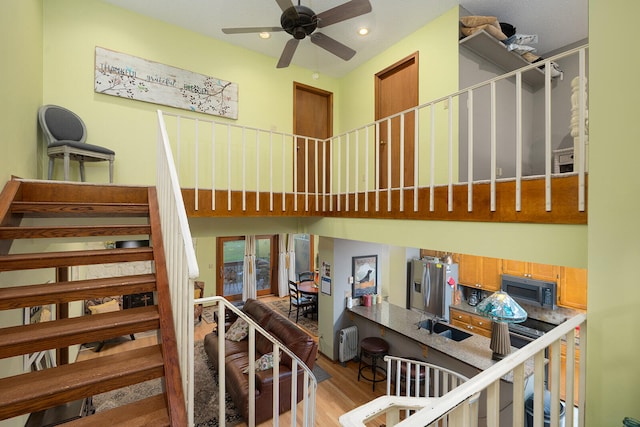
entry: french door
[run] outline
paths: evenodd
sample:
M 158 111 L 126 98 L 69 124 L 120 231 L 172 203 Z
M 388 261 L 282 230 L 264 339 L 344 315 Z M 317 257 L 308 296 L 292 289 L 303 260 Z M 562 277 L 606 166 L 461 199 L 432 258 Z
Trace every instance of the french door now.
M 234 236 L 232 237 L 218 237 L 217 242 L 217 266 L 216 295 L 221 295 L 231 301 L 242 300 L 244 270 L 245 236 Z M 277 273 L 278 267 L 278 255 L 277 251 L 278 235 L 261 235 L 256 237 L 256 283 L 258 296 L 278 293 Z

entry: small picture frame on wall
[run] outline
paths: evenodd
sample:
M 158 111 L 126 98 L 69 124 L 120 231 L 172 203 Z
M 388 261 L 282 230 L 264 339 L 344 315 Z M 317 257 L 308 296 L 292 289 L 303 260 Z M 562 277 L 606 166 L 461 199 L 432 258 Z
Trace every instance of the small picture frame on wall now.
M 353 279 L 352 292 L 352 297 L 357 298 L 369 294 L 375 294 L 377 290 L 377 255 L 370 255 L 366 256 L 358 256 L 352 257 L 352 275 Z

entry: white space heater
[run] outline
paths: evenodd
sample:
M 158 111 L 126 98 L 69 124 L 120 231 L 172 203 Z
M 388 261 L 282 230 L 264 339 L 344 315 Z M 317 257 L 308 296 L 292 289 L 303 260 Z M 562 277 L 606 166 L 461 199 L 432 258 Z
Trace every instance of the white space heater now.
M 339 335 L 339 361 L 342 363 L 351 360 L 357 356 L 358 342 L 358 330 L 356 326 L 351 326 L 340 330 Z

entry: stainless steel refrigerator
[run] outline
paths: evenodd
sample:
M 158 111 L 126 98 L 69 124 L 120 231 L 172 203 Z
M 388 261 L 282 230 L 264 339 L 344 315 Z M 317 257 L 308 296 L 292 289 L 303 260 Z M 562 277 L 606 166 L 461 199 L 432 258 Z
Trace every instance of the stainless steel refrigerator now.
M 457 285 L 458 279 L 458 265 L 442 263 L 438 258 L 428 258 L 414 259 L 411 262 L 411 268 L 410 277 L 408 285 L 408 308 L 414 308 L 445 320 L 449 321 L 449 308 L 453 300 L 453 295 Z

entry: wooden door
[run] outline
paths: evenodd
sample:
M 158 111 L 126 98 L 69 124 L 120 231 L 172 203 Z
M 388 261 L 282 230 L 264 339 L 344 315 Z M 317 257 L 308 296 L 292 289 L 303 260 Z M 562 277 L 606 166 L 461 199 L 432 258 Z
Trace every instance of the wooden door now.
M 294 98 L 293 102 L 294 120 L 294 134 L 323 140 L 332 136 L 332 103 L 333 93 L 299 83 L 294 82 Z M 316 167 L 318 170 L 318 191 L 329 190 L 329 185 L 330 143 L 326 143 L 326 148 L 321 141 L 317 148 L 318 159 L 316 163 L 316 143 L 315 139 L 296 138 L 294 157 L 297 169 L 296 184 L 296 192 L 305 192 L 305 188 L 311 193 L 315 192 L 316 174 Z M 326 184 L 324 189 L 322 183 L 324 178 Z M 323 171 L 327 172 L 323 178 Z M 306 176 L 309 181 L 304 181 Z
M 230 237 L 217 237 L 216 262 L 218 272 L 216 280 L 216 295 L 222 296 L 232 301 L 242 299 L 243 287 L 244 266 L 245 236 L 234 236 Z M 260 235 L 256 237 L 256 281 L 257 295 L 261 296 L 273 294 L 278 295 L 277 273 L 278 269 L 278 235 Z
M 412 186 L 414 181 L 414 136 L 415 114 L 405 114 L 404 123 L 404 148 L 401 153 L 401 117 L 396 117 L 390 121 L 391 131 L 389 136 L 388 122 L 384 121 L 380 125 L 378 162 L 380 171 L 380 188 L 388 188 L 389 183 L 393 189 L 400 186 L 401 167 L 400 157 L 404 157 L 404 186 Z M 375 74 L 375 120 L 381 119 L 418 105 L 418 52 Z M 391 161 L 391 166 L 389 171 L 389 156 Z

